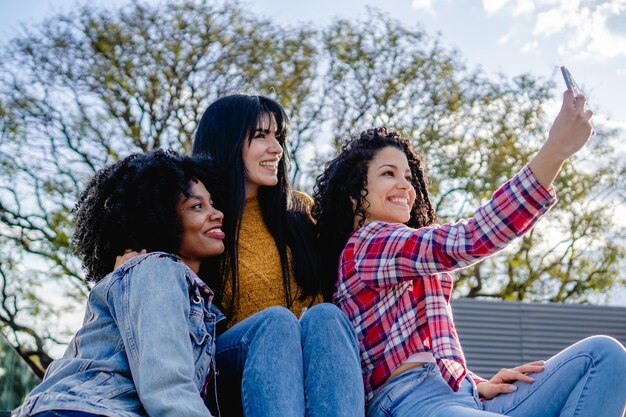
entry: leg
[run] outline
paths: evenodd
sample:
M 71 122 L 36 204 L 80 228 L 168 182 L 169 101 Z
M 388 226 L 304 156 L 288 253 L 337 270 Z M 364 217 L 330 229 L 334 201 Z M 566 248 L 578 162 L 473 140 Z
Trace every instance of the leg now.
M 325 303 L 314 306 L 304 313 L 301 320 L 304 367 L 304 378 L 307 415 L 311 417 L 348 417 L 364 415 L 364 395 L 360 364 L 359 350 L 355 332 L 350 322 L 340 309 L 334 305 Z
M 300 323 L 295 316 L 287 309 L 280 307 L 270 307 L 237 324 L 218 337 L 216 343 L 216 361 L 219 374 L 217 381 L 220 410 L 222 415 L 227 416 L 245 415 L 247 417 L 279 416 L 292 417 L 304 417 L 304 396 Z
M 535 383 L 516 383 L 518 390 L 511 394 L 502 395 L 483 403 L 486 410 L 498 412 L 509 416 L 574 417 L 621 417 L 626 403 L 626 351 L 622 345 L 614 339 L 604 336 L 593 336 L 573 345 L 547 361 L 543 372 L 532 375 L 535 379 Z

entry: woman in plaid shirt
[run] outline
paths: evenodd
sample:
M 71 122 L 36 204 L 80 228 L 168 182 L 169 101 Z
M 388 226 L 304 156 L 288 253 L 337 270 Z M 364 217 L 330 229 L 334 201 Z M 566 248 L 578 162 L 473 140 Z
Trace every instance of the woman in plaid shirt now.
M 430 202 L 423 160 L 412 148 L 409 141 L 384 128 L 368 130 L 344 146 L 340 155 L 326 165 L 325 171 L 318 179 L 314 196 L 316 201 L 313 211 L 329 270 L 339 265 L 339 280 L 327 284 L 326 291 L 354 324 L 359 340 L 368 416 L 425 416 L 432 417 L 497 415 L 518 416 L 622 416 L 626 396 L 626 349 L 610 337 L 593 337 L 577 343 L 545 362 L 539 361 L 500 371 L 488 381 L 468 371 L 453 321 L 449 304 L 453 279 L 451 273 L 496 253 L 517 237 L 525 234 L 556 201 L 552 184 L 564 161 L 582 148 L 592 134 L 591 112 L 584 108 L 585 98 L 568 90 L 564 94 L 562 107 L 542 148 L 526 167 L 497 191 L 489 203 L 477 209 L 473 218 L 453 224 L 437 225 L 435 212 Z

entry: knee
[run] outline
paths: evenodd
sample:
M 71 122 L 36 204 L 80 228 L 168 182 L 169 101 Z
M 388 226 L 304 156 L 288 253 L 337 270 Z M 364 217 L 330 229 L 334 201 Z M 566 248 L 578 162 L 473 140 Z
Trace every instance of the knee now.
M 626 350 L 622 344 L 617 340 L 609 336 L 599 335 L 587 338 L 579 342 L 593 358 L 606 360 L 608 364 L 609 362 L 611 367 L 616 367 L 615 371 L 621 370 L 621 371 L 626 372 Z
M 304 339 L 311 333 L 323 338 L 332 339 L 339 337 L 350 341 L 357 347 L 355 330 L 348 318 L 336 305 L 328 303 L 323 303 L 314 306 L 304 313 L 301 319 L 302 330 Z
M 279 306 L 275 306 L 266 309 L 258 313 L 259 317 L 259 330 L 266 334 L 274 337 L 285 338 L 292 340 L 300 340 L 300 325 L 297 318 L 295 316 L 289 309 Z
M 322 303 L 314 306 L 307 310 L 303 315 L 301 319 L 302 327 L 311 326 L 315 327 L 322 326 L 327 326 L 348 325 L 352 327 L 347 317 L 336 305 L 328 303 Z

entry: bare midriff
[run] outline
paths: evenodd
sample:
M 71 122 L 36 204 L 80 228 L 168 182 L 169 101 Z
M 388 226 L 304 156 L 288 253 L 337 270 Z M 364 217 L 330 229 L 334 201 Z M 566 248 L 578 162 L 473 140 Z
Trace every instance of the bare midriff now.
M 429 362 L 405 362 L 398 366 L 390 375 L 387 381 L 391 380 L 391 379 L 404 373 L 412 369 L 423 366 L 424 365 Z

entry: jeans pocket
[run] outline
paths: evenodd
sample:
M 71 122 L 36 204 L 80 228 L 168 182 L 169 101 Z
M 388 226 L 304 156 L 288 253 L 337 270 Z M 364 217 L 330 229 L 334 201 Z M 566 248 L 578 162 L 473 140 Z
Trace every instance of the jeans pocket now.
M 103 400 L 107 401 L 127 394 L 135 390 L 133 383 L 129 379 L 121 377 L 115 373 L 99 372 L 92 377 L 73 387 L 68 390 L 68 394 L 90 399 L 92 402 L 99 402 Z
M 205 321 L 206 312 L 204 308 L 203 301 L 197 294 L 191 297 L 190 311 L 188 321 L 190 335 L 194 344 L 194 350 L 200 351 L 204 345 L 212 340 L 212 337 L 207 328 Z
M 384 412 L 386 416 L 393 416 L 393 411 L 396 405 L 414 390 L 424 382 L 427 377 L 431 374 L 430 370 L 432 369 L 431 363 L 426 365 L 412 369 L 396 377 L 387 383 L 379 394 L 373 399 L 372 406 L 376 400 L 376 397 L 382 395 L 383 397 L 380 401 L 379 407 Z

